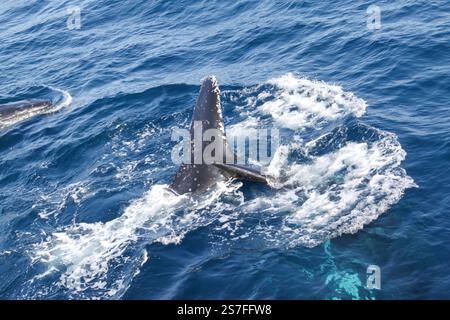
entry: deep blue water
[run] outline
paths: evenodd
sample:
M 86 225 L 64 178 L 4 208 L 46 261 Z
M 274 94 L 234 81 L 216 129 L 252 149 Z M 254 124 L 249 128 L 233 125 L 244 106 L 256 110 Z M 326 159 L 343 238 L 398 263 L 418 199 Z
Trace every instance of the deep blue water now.
M 26 99 L 52 99 L 61 110 L 7 124 L 0 132 L 0 299 L 120 298 L 125 299 L 199 298 L 208 299 L 252 298 L 265 299 L 363 299 L 450 298 L 449 260 L 450 256 L 450 109 L 447 101 L 450 91 L 450 1 L 376 1 L 381 11 L 381 28 L 369 30 L 366 9 L 373 3 L 342 0 L 331 3 L 312 1 L 26 1 L 6 0 L 0 6 L 0 104 Z M 202 77 L 213 74 L 219 79 L 224 118 L 230 136 L 258 126 L 280 128 L 282 143 L 271 166 L 272 173 L 290 177 L 279 189 L 232 181 L 199 198 L 181 199 L 164 191 L 178 167 L 171 161 L 173 127 L 188 127 Z M 375 264 L 381 269 L 381 290 L 366 288 L 367 266 Z M 67 28 L 68 7 L 79 6 L 82 20 L 79 30 Z

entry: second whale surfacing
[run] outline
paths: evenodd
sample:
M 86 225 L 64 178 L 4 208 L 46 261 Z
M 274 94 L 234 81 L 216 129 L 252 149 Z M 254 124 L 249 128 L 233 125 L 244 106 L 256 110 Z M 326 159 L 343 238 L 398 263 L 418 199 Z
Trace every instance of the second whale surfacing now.
M 234 178 L 267 184 L 267 177 L 259 173 L 257 170 L 243 166 L 234 164 L 236 158 L 226 138 L 225 129 L 222 114 L 220 99 L 220 92 L 216 78 L 213 76 L 208 76 L 203 79 L 200 91 L 193 114 L 190 132 L 190 142 L 191 146 L 190 163 L 185 163 L 180 166 L 169 188 L 179 194 L 192 193 L 196 193 L 207 190 L 217 182 Z M 198 163 L 195 153 L 197 149 L 201 155 L 211 142 L 202 140 L 198 142 L 196 130 L 200 130 L 201 136 L 211 128 L 217 133 L 215 138 L 219 141 L 214 152 L 224 156 L 212 163 L 208 163 L 202 159 Z M 231 155 L 232 161 L 227 161 Z
M 9 125 L 29 118 L 37 114 L 44 113 L 50 111 L 53 106 L 52 101 L 48 100 L 27 100 L 13 103 L 5 104 L 0 105 L 0 129 Z

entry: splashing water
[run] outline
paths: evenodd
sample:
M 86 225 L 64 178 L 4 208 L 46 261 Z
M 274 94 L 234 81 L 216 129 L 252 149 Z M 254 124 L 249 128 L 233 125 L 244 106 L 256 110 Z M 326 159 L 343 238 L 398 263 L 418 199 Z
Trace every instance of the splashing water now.
M 155 242 L 164 244 L 181 242 L 186 233 L 201 226 L 212 225 L 215 233 L 223 235 L 227 242 L 256 243 L 263 247 L 315 246 L 345 233 L 355 233 L 380 215 L 401 198 L 405 189 L 414 186 L 414 182 L 400 166 L 406 155 L 395 135 L 359 123 L 355 118 L 363 116 L 367 103 L 337 86 L 305 79 L 289 74 L 256 86 L 237 90 L 226 90 L 222 93 L 224 106 L 232 105 L 240 113 L 227 132 L 230 137 L 261 125 L 274 126 L 283 130 L 287 142 L 278 148 L 267 170 L 274 178 L 272 189 L 259 191 L 256 197 L 247 197 L 240 182 L 219 183 L 215 191 L 191 200 L 184 196 L 176 196 L 167 190 L 166 185 L 153 185 L 145 195 L 128 206 L 121 216 L 108 222 L 78 223 L 60 229 L 33 246 L 30 254 L 35 264 L 45 264 L 45 271 L 32 279 L 33 285 L 37 287 L 41 277 L 57 277 L 58 287 L 67 290 L 71 296 L 89 298 L 121 297 L 147 258 L 146 245 Z
M 127 259 L 123 255 L 129 245 L 136 242 L 138 238 L 138 230 L 148 226 L 148 231 L 158 233 L 158 225 L 163 224 L 165 219 L 170 217 L 171 209 L 182 199 L 169 192 L 161 185 L 156 185 L 142 198 L 131 204 L 120 217 L 105 223 L 79 223 L 54 233 L 43 242 L 34 246 L 34 259 L 45 263 L 55 270 L 64 270 L 60 278 L 60 285 L 75 291 L 82 292 L 90 288 L 104 289 L 108 285 L 107 295 L 112 296 L 122 287 L 121 283 L 108 283 L 107 274 L 109 270 L 111 261 L 115 259 L 126 263 Z M 146 255 L 142 254 L 140 260 L 144 262 Z M 111 291 L 111 286 L 118 289 Z

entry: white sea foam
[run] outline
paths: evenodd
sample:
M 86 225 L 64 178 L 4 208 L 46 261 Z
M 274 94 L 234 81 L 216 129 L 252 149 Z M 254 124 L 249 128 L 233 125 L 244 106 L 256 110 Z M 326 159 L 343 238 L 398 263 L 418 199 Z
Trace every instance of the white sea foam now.
M 311 157 L 309 163 L 287 163 L 288 154 L 296 149 L 283 148 L 280 156 L 275 158 L 270 168 L 271 173 L 284 171 L 285 181 L 279 182 L 276 200 L 261 198 L 253 200 L 243 206 L 244 210 L 249 211 L 284 212 L 283 223 L 275 234 L 272 230 L 265 235 L 272 239 L 283 236 L 282 245 L 293 246 L 297 245 L 314 246 L 345 233 L 354 233 L 375 219 L 393 204 L 399 201 L 405 189 L 414 186 L 413 181 L 400 166 L 401 161 L 405 159 L 405 153 L 394 136 L 386 133 L 381 139 L 372 143 L 360 142 L 345 142 L 337 150 L 318 156 Z
M 133 202 L 120 217 L 105 223 L 100 222 L 94 223 L 79 223 L 64 228 L 54 233 L 42 242 L 35 245 L 32 255 L 34 260 L 46 263 L 51 271 L 64 270 L 61 274 L 59 284 L 65 287 L 80 293 L 87 289 L 100 289 L 108 283 L 107 295 L 115 294 L 121 287 L 118 282 L 109 283 L 108 273 L 112 262 L 119 261 L 126 263 L 125 251 L 130 244 L 137 242 L 139 229 L 144 228 L 149 232 L 159 235 L 161 227 L 170 216 L 176 206 L 183 198 L 168 191 L 164 185 L 155 185 L 141 198 Z M 144 253 L 140 253 L 138 258 L 144 257 Z M 122 276 L 115 279 L 123 281 Z M 116 289 L 111 291 L 111 287 Z
M 284 128 L 288 128 L 294 130 L 303 130 L 309 128 L 317 128 L 323 125 L 343 118 L 349 116 L 361 117 L 365 112 L 366 108 L 366 102 L 355 96 L 350 92 L 345 92 L 340 86 L 327 84 L 323 82 L 295 77 L 293 74 L 289 73 L 278 78 L 271 79 L 262 85 L 257 86 L 249 90 L 246 89 L 241 92 L 246 95 L 252 95 L 246 99 L 246 106 L 241 109 L 242 113 L 253 117 L 267 115 L 271 116 L 274 125 Z M 248 127 L 251 123 L 245 120 L 244 125 Z M 233 130 L 238 131 L 235 125 Z
M 351 114 L 357 117 L 361 116 L 365 113 L 366 107 L 365 101 L 348 92 L 344 92 L 340 86 L 332 85 L 317 81 L 313 81 L 301 78 L 296 78 L 293 74 L 288 74 L 281 77 L 269 80 L 267 83 L 273 85 L 279 89 L 275 95 L 275 99 L 270 100 L 259 107 L 259 111 L 271 115 L 277 125 L 286 128 L 297 130 L 320 125 L 324 122 L 328 122 L 337 120 Z
M 227 182 L 220 182 L 211 192 L 197 199 L 190 199 L 185 196 L 179 196 L 170 191 L 166 185 L 154 185 L 145 195 L 128 206 L 120 217 L 107 222 L 87 223 L 77 223 L 63 228 L 47 237 L 44 241 L 35 245 L 30 253 L 34 262 L 42 262 L 48 267 L 43 273 L 35 277 L 33 282 L 54 274 L 59 274 L 58 286 L 70 290 L 74 296 L 84 298 L 117 297 L 126 290 L 133 277 L 139 273 L 139 269 L 148 258 L 144 245 L 159 241 L 161 244 L 180 243 L 186 233 L 199 226 L 205 225 L 214 220 L 210 217 L 222 209 L 217 199 L 223 195 L 235 191 L 241 185 Z M 182 210 L 184 214 L 176 215 L 177 210 Z

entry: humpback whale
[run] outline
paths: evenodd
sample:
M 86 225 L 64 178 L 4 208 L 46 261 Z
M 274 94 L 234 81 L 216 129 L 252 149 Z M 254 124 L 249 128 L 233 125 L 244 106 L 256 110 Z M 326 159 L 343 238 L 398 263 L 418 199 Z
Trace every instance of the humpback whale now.
M 6 126 L 7 124 L 16 120 L 22 120 L 27 118 L 35 114 L 45 112 L 50 109 L 53 105 L 50 100 L 28 100 L 26 101 L 21 101 L 13 103 L 0 105 L 0 128 Z
M 219 181 L 236 178 L 238 179 L 258 182 L 267 184 L 267 177 L 261 174 L 255 169 L 235 164 L 236 157 L 231 148 L 226 138 L 225 129 L 222 114 L 220 98 L 220 92 L 216 78 L 213 75 L 203 78 L 199 95 L 194 109 L 190 131 L 190 155 L 187 156 L 189 163 L 183 163 L 178 170 L 169 188 L 178 194 L 193 193 L 197 193 L 208 189 Z M 204 151 L 212 145 L 210 144 L 214 142 L 215 147 L 212 153 L 214 161 L 204 159 L 202 156 Z M 207 141 L 196 139 L 208 132 L 209 129 L 215 131 L 215 139 L 212 141 Z

